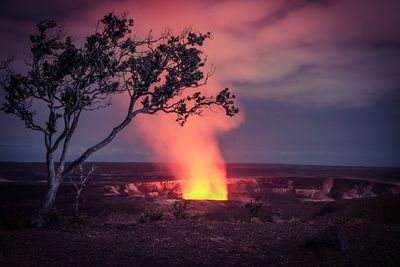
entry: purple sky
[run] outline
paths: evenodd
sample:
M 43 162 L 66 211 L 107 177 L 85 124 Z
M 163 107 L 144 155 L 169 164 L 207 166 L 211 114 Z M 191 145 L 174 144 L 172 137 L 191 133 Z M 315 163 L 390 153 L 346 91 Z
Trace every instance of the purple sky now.
M 0 56 L 4 57 L 11 53 L 23 53 L 27 48 L 29 35 L 38 21 L 49 18 L 58 20 L 78 39 L 92 31 L 97 20 L 109 11 L 122 12 L 127 11 L 135 20 L 139 36 L 151 29 L 158 33 L 167 27 L 174 31 L 178 31 L 186 26 L 191 26 L 200 31 L 213 31 L 214 39 L 205 48 L 210 60 L 217 68 L 213 84 L 227 85 L 238 94 L 245 119 L 238 127 L 219 136 L 222 153 L 228 162 L 250 162 L 343 165 L 400 166 L 400 26 L 400 1 L 383 0 L 379 1 L 340 0 L 232 1 L 89 1 L 14 0 L 0 2 Z M 42 136 L 25 129 L 20 121 L 2 113 L 0 117 L 0 160 L 25 161 L 42 161 L 44 157 Z M 90 160 L 119 161 L 143 161 L 152 159 L 148 147 L 129 129 L 101 152 L 93 156 Z M 81 135 L 76 139 L 71 152 L 72 157 L 89 144 L 105 135 L 100 133 L 111 127 L 115 118 L 119 116 L 119 107 L 115 106 L 110 111 L 101 113 L 101 123 L 94 132 L 92 121 L 99 119 L 98 115 L 88 114 L 79 130 Z M 0 93 L 0 101 L 3 102 L 4 92 Z

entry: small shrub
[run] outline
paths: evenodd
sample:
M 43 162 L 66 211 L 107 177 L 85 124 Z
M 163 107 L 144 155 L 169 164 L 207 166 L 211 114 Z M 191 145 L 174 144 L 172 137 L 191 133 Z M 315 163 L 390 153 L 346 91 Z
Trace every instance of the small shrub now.
M 64 223 L 65 225 L 74 226 L 84 225 L 84 224 L 88 223 L 88 219 L 90 219 L 86 216 L 80 215 L 76 216 L 72 216 L 64 217 Z
M 184 201 L 175 201 L 174 204 L 174 210 L 173 214 L 176 219 L 182 219 L 187 217 L 187 211 L 190 205 L 190 201 L 186 200 L 182 200 Z
M 269 222 L 280 223 L 285 221 L 284 211 L 280 209 L 275 209 L 271 211 L 270 211 L 268 215 L 269 216 L 266 216 L 265 220 Z M 296 219 L 294 218 L 293 218 L 294 220 Z
M 263 204 L 264 203 L 260 202 L 260 196 L 257 196 L 257 197 L 251 200 L 250 202 L 246 203 L 244 207 L 248 210 L 249 214 L 249 219 L 251 222 L 253 218 L 258 218 L 259 212 Z
M 85 224 L 90 220 L 87 216 L 79 215 L 74 215 L 70 216 L 63 214 L 63 212 L 62 211 L 57 209 L 58 208 L 53 208 L 49 215 L 47 217 L 45 222 L 45 226 L 50 227 L 54 227 L 73 226 L 77 226 Z
M 141 223 L 150 223 L 155 221 L 162 220 L 164 216 L 164 212 L 159 210 L 151 211 L 147 209 L 146 209 L 139 217 L 138 221 Z

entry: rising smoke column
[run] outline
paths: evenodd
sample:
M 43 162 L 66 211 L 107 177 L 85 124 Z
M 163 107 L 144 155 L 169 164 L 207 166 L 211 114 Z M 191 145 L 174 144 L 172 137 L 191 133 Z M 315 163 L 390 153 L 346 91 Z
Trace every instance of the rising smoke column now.
M 175 178 L 182 181 L 182 191 L 184 199 L 203 199 L 226 200 L 228 195 L 227 189 L 225 163 L 219 147 L 217 137 L 223 133 L 229 131 L 238 125 L 242 118 L 238 116 L 233 118 L 225 116 L 224 111 L 220 109 L 217 108 L 205 111 L 202 117 L 196 116 L 192 116 L 183 127 L 176 123 L 174 115 L 168 114 L 159 114 L 156 116 L 144 115 L 137 118 L 137 130 L 152 150 L 153 154 L 153 160 L 158 161 L 174 163 L 170 165 Z M 207 93 L 211 95 L 210 90 L 211 86 L 207 86 Z M 215 90 L 213 95 L 217 95 Z

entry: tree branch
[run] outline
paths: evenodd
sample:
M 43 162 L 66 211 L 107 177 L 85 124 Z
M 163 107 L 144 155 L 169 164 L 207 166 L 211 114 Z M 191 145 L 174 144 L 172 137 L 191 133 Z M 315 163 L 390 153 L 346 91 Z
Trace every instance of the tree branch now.
M 133 109 L 137 99 L 133 98 L 131 98 L 131 99 L 127 114 L 125 118 L 120 124 L 113 128 L 109 135 L 100 142 L 94 145 L 89 148 L 79 157 L 67 166 L 61 174 L 63 177 L 67 175 L 76 167 L 83 162 L 92 154 L 100 149 L 101 149 L 111 142 L 119 132 L 127 126 L 131 121 L 139 112 L 137 111 L 133 111 Z

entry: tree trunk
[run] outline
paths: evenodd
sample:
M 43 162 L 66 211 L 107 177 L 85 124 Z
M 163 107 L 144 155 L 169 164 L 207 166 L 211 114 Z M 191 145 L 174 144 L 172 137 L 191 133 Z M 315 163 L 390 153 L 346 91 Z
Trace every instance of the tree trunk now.
M 56 178 L 54 162 L 53 153 L 49 151 L 48 150 L 46 155 L 47 173 L 47 179 L 49 187 L 53 184 Z
M 60 177 L 56 177 L 50 185 L 47 192 L 45 200 L 43 204 L 39 210 L 37 215 L 33 218 L 32 223 L 35 227 L 43 227 L 46 223 L 46 221 L 48 217 L 54 206 L 56 197 L 61 181 Z

